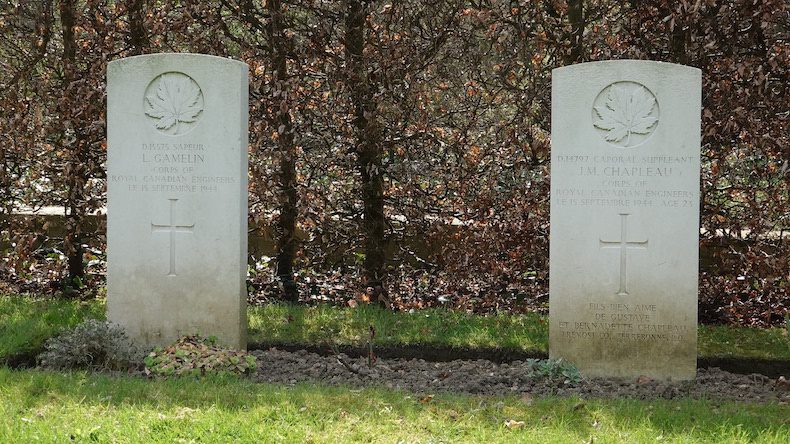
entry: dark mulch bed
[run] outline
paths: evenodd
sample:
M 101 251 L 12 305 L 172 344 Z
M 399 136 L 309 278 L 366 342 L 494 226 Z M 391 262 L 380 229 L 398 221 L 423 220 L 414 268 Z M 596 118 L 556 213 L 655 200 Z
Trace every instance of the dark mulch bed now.
M 506 363 L 531 359 L 545 359 L 549 356 L 544 352 L 536 350 L 518 350 L 503 348 L 474 348 L 416 344 L 406 345 L 375 345 L 375 355 L 380 358 L 422 359 L 434 362 L 441 362 L 459 360 L 487 360 L 496 363 Z M 786 360 L 734 357 L 706 357 L 698 359 L 697 368 L 716 367 L 731 373 L 746 374 L 758 373 L 775 379 L 781 376 L 790 377 L 790 361 Z M 249 350 L 266 350 L 272 348 L 291 352 L 302 350 L 323 355 L 342 353 L 352 357 L 366 357 L 369 350 L 365 347 L 343 345 L 337 346 L 334 350 L 325 345 L 304 343 L 258 342 L 249 344 Z
M 497 363 L 484 359 L 435 362 L 422 359 L 380 358 L 369 368 L 366 357 L 350 357 L 342 353 L 335 355 L 322 355 L 304 350 L 288 351 L 272 349 L 251 351 L 258 358 L 258 369 L 254 377 L 257 381 L 287 384 L 310 382 L 357 387 L 380 386 L 420 393 L 446 392 L 490 395 L 551 396 L 578 396 L 584 398 L 628 398 L 648 400 L 657 399 L 701 398 L 755 402 L 772 402 L 790 403 L 790 386 L 773 378 L 758 374 L 749 375 L 730 373 L 717 368 L 699 368 L 696 380 L 684 382 L 665 382 L 649 380 L 585 379 L 578 383 L 566 383 L 562 380 L 531 376 L 530 366 L 524 361 Z

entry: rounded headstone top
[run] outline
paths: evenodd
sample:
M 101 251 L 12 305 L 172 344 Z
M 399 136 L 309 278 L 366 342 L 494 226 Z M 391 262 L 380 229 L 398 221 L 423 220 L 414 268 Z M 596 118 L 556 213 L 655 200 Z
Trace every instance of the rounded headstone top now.
M 619 59 L 615 60 L 607 60 L 595 61 L 573 64 L 555 68 L 551 72 L 571 71 L 581 69 L 589 69 L 595 67 L 609 67 L 613 69 L 622 69 L 623 67 L 632 68 L 648 69 L 672 71 L 682 70 L 687 71 L 693 71 L 702 72 L 699 68 L 675 63 L 649 60 L 631 59 Z
M 148 60 L 166 59 L 201 60 L 212 61 L 216 63 L 230 63 L 248 66 L 246 62 L 225 57 L 205 54 L 182 52 L 184 53 L 172 53 L 165 52 L 161 53 L 147 54 L 125 57 L 110 61 L 108 67 L 121 64 L 130 63 L 139 63 Z

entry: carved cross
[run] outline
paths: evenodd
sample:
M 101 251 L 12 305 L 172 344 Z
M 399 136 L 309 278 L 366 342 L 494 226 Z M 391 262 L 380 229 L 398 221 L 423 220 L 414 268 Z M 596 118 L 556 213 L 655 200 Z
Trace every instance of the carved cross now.
M 599 238 L 599 244 L 602 249 L 620 249 L 620 283 L 617 295 L 623 296 L 628 295 L 627 288 L 627 249 L 647 249 L 648 240 L 640 241 L 627 241 L 627 217 L 630 213 L 620 213 L 621 219 L 621 233 L 620 240 L 614 241 L 605 241 Z
M 170 203 L 169 217 L 169 221 L 167 225 L 159 225 L 152 222 L 151 225 L 152 233 L 161 232 L 169 232 L 170 250 L 170 259 L 169 272 L 166 276 L 176 276 L 176 256 L 175 247 L 176 233 L 192 233 L 195 224 L 187 225 L 178 225 L 174 224 L 174 220 L 175 206 L 178 199 L 169 199 Z

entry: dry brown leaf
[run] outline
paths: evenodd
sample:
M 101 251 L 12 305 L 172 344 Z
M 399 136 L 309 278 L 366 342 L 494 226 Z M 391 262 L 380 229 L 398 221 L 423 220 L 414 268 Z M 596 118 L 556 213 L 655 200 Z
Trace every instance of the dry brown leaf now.
M 645 375 L 640 375 L 638 379 L 637 380 L 637 384 L 644 384 L 649 383 L 654 381 L 653 379 Z

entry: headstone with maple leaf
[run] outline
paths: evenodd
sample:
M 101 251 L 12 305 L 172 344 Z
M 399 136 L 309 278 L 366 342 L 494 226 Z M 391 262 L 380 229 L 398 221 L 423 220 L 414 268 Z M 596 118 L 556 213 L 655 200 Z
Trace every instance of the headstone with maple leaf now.
M 217 57 L 194 54 L 155 54 L 116 60 L 108 65 L 108 193 L 107 254 L 108 319 L 123 326 L 134 341 L 145 346 L 164 345 L 183 335 L 199 334 L 217 337 L 220 344 L 235 348 L 246 348 L 246 316 L 247 184 L 248 68 L 245 63 Z
M 553 70 L 552 111 L 550 279 L 550 356 L 572 362 L 587 376 L 671 379 L 694 379 L 696 369 L 697 274 L 698 270 L 701 72 L 697 69 L 673 64 L 633 60 L 586 63 Z

